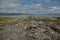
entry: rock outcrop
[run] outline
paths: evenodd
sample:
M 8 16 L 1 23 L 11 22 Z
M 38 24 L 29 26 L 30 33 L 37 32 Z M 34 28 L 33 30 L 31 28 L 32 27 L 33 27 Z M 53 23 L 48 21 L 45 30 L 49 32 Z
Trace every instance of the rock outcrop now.
M 33 20 L 29 21 L 31 20 L 23 22 L 21 22 L 13 25 L 11 24 L 6 24 L 3 26 L 4 30 L 0 31 L 1 32 L 3 33 L 2 37 L 0 37 L 1 40 L 60 40 L 60 32 L 59 34 L 60 30 L 60 27 L 59 26 L 54 24 L 55 25 L 53 25 L 49 23 L 50 24 L 45 24 L 44 22 L 40 21 L 41 22 L 37 22 Z

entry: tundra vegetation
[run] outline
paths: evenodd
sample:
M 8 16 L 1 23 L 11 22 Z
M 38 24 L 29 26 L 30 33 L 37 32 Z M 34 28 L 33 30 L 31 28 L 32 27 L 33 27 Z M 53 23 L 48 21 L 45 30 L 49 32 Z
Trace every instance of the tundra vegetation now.
M 18 19 L 14 18 L 10 18 L 6 17 L 8 18 L 0 18 L 0 24 L 8 24 L 6 23 L 10 24 L 8 23 L 12 24 L 19 23 L 19 22 L 28 21 L 29 19 L 29 17 L 23 18 L 16 18 Z M 36 21 L 43 21 L 45 23 L 54 22 L 56 24 L 60 25 L 60 19 L 57 19 L 57 17 L 37 17 L 39 18 L 36 17 L 31 18 Z
M 60 18 L 54 17 L 40 17 L 28 16 L 30 17 L 20 18 L 0 18 L 0 40 L 60 40 Z

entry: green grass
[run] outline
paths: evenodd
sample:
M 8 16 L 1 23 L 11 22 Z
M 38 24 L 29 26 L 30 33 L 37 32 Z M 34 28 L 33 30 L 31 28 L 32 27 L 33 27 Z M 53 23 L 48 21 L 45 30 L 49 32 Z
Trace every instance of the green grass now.
M 13 24 L 25 21 L 29 21 L 31 19 L 27 18 L 21 18 L 16 20 L 12 18 L 6 18 L 2 19 L 1 17 L 0 22 L 0 24 L 4 24 L 8 23 Z M 53 22 L 59 25 L 60 25 L 60 20 L 51 20 L 47 18 L 42 19 L 38 18 L 33 18 L 32 20 L 38 21 L 42 21 L 46 23 L 47 25 L 49 22 Z
M 28 18 L 21 18 L 16 20 L 13 18 L 6 18 L 2 19 L 1 17 L 0 22 L 0 24 L 14 24 L 25 21 L 28 21 Z
M 39 19 L 39 18 L 35 21 L 41 21 L 46 23 L 47 24 L 51 22 L 53 22 L 58 25 L 60 25 L 60 20 L 56 20 L 46 19 Z
M 4 19 L 0 19 L 0 24 L 12 23 L 13 23 L 17 20 L 13 19 L 9 19 L 8 18 Z

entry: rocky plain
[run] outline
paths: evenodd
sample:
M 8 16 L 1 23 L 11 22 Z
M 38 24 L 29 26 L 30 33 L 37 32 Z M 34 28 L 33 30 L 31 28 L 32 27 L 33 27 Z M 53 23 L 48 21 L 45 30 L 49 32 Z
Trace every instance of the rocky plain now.
M 60 40 L 60 25 L 57 24 L 53 22 L 51 22 L 45 21 L 49 23 L 46 23 L 42 21 L 35 21 L 38 20 L 34 17 L 28 17 L 27 19 L 29 20 L 25 21 L 27 20 L 20 22 L 18 22 L 14 24 L 10 23 L 2 24 L 0 22 L 0 40 Z M 18 20 L 17 19 L 17 21 L 18 21 Z M 7 22 L 7 21 L 6 20 L 6 22 Z

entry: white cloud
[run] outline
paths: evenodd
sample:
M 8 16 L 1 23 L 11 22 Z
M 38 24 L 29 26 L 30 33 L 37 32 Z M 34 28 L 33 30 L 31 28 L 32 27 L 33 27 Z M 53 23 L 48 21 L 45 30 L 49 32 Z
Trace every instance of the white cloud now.
M 50 7 L 49 10 L 46 11 L 49 13 L 60 14 L 60 7 L 57 7 L 53 6 L 55 7 Z
M 45 2 L 50 2 L 50 0 L 45 0 Z
M 12 11 L 19 6 L 18 0 L 2 0 L 0 6 L 0 10 L 1 8 L 0 12 L 3 13 L 7 13 L 11 11 L 12 9 Z
M 42 6 L 44 5 L 37 3 L 39 4 L 32 4 L 23 6 L 23 5 L 19 3 L 23 2 L 23 0 L 3 0 L 1 1 L 0 10 L 1 8 L 0 13 L 31 13 L 32 15 L 32 13 L 36 14 L 36 13 L 40 14 L 51 13 L 59 13 L 60 15 L 60 7 L 54 7 L 56 6 L 52 7 L 46 7 L 46 8 Z M 49 0 L 45 0 L 47 1 Z M 35 0 L 33 0 L 33 1 L 34 1 Z M 38 0 L 38 1 L 39 1 L 40 0 Z

